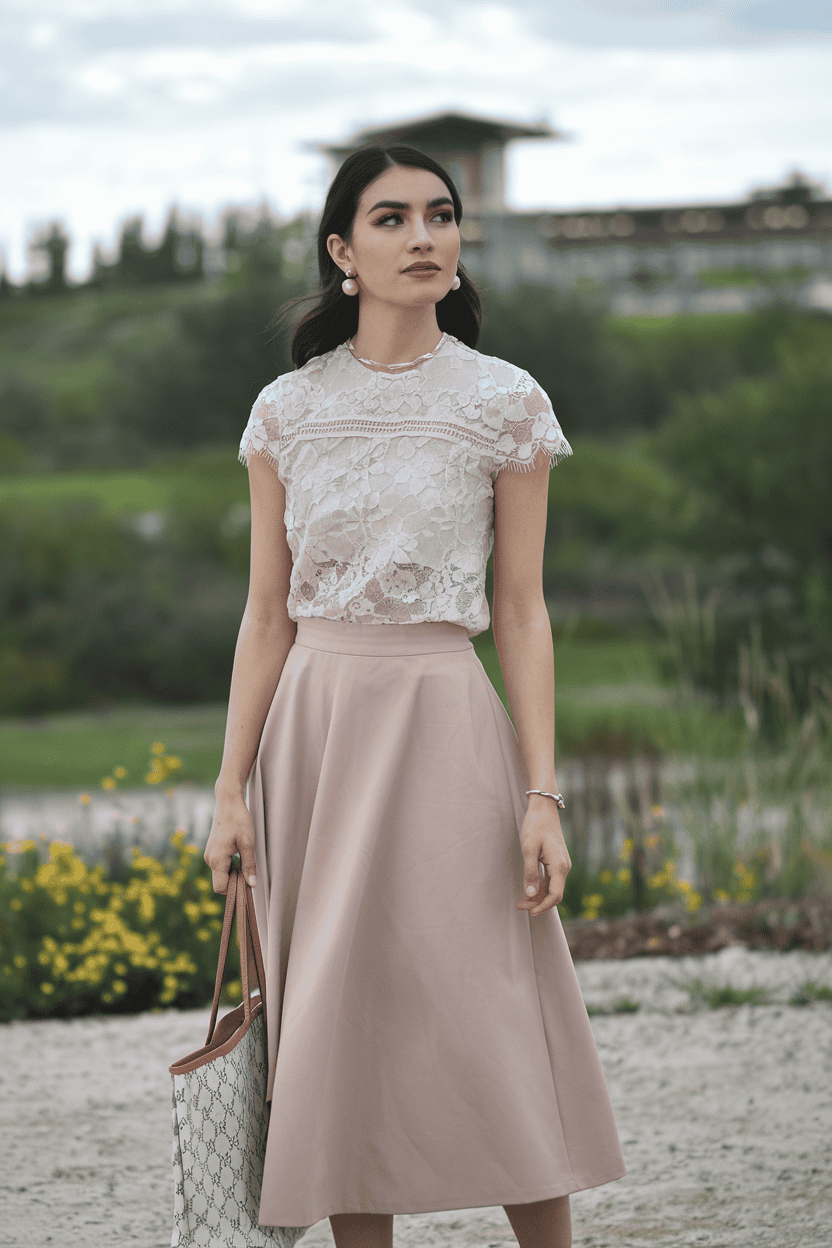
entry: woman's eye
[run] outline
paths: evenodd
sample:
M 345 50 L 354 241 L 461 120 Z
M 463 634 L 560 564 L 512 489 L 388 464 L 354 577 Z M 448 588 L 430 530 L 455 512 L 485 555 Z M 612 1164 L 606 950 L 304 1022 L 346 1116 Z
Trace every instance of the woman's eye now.
M 402 224 L 403 218 L 399 212 L 392 213 L 388 213 L 376 220 L 375 224 L 378 226 L 385 226 L 389 224 Z M 451 223 L 454 219 L 452 209 L 443 209 L 432 217 L 432 220 L 444 223 Z

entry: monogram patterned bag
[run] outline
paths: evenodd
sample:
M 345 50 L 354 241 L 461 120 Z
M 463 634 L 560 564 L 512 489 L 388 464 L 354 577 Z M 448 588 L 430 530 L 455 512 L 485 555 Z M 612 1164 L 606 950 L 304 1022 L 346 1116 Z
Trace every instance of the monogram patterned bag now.
M 267 1069 L 265 998 L 265 976 L 251 890 L 238 869 L 231 867 L 210 1023 L 206 1045 L 171 1065 L 174 1193 L 174 1223 L 171 1248 L 292 1248 L 309 1227 L 275 1227 L 257 1224 L 270 1108 L 265 1101 Z M 222 983 L 235 908 L 244 1000 L 216 1024 Z M 254 958 L 260 997 L 251 998 L 249 984 L 250 953 Z

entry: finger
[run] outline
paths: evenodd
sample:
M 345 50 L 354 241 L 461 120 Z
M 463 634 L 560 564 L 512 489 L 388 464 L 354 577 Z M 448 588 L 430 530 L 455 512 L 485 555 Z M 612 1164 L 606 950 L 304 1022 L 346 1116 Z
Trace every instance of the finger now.
M 535 894 L 529 894 L 523 897 L 523 900 L 518 901 L 518 910 L 529 910 L 540 900 L 541 894 L 540 866 L 535 869 L 534 874 L 527 869 L 523 873 L 523 878 L 524 890 L 533 887 Z
M 212 872 L 212 884 L 214 892 L 223 894 L 227 893 L 229 882 L 231 862 L 231 856 L 227 854 L 220 857 L 215 854 L 209 864 Z
M 253 838 L 238 839 L 239 852 L 241 863 L 240 871 L 244 878 L 252 888 L 256 887 L 256 865 L 255 850 Z
M 555 892 L 548 892 L 539 903 L 536 902 L 533 908 L 529 911 L 530 917 L 535 917 L 540 914 L 555 907 L 559 903 Z
M 526 850 L 523 855 L 524 864 L 523 881 L 524 896 L 528 899 L 534 898 L 539 892 L 541 884 L 539 857 L 539 847 L 533 850 Z
M 542 898 L 536 901 L 530 912 L 530 918 L 555 907 L 562 900 L 565 881 L 558 876 L 551 876 L 544 862 L 544 880 L 545 888 Z

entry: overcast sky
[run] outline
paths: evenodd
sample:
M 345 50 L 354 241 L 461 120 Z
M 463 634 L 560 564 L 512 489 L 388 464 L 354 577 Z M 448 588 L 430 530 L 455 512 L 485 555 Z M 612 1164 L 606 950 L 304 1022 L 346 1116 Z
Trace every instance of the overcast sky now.
M 209 227 L 224 206 L 266 200 L 282 215 L 321 206 L 329 172 L 324 158 L 308 150 L 309 143 L 342 139 L 360 127 L 455 108 L 520 121 L 546 120 L 569 134 L 569 142 L 517 144 L 509 153 L 509 202 L 515 209 L 732 200 L 797 168 L 832 187 L 832 0 L 701 0 L 513 0 L 512 4 L 450 0 L 1 0 L 0 43 L 0 249 L 14 278 L 26 271 L 26 243 L 34 229 L 59 218 L 72 234 L 71 271 L 85 274 L 93 240 L 112 247 L 125 216 L 143 212 L 149 232 L 159 229 L 171 204 L 200 213 Z

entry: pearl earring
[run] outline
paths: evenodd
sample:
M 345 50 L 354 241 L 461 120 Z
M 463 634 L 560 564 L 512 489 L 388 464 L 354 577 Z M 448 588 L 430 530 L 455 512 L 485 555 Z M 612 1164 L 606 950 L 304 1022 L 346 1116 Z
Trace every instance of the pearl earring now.
M 461 280 L 459 276 L 455 275 L 452 281 L 451 286 L 451 290 L 455 291 L 459 289 L 461 285 Z
M 342 289 L 344 293 L 349 296 L 357 295 L 358 291 L 358 286 L 356 282 L 352 280 L 355 275 L 352 269 L 348 268 L 346 271 L 346 278 L 342 283 Z

